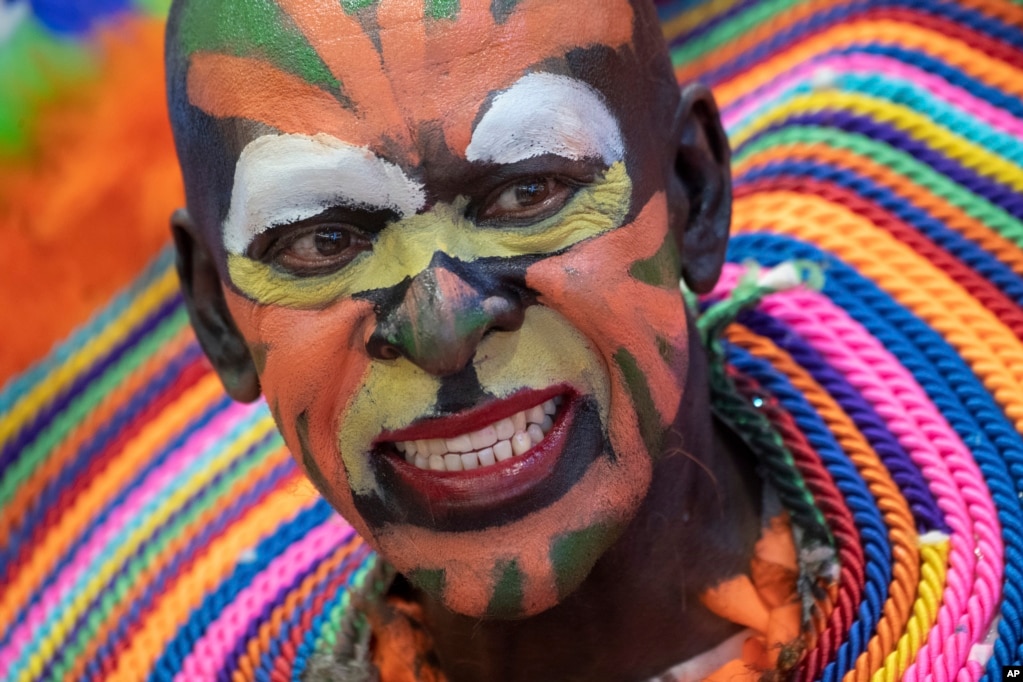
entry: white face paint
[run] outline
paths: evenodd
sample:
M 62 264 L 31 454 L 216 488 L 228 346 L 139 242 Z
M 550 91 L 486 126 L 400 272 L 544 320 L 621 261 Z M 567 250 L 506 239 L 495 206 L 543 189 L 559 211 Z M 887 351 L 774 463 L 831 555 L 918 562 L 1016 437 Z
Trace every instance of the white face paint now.
M 624 158 L 624 145 L 618 124 L 598 92 L 587 84 L 570 77 L 546 73 L 532 73 L 523 77 L 510 88 L 495 97 L 489 109 L 476 126 L 466 153 L 467 160 L 508 164 L 547 154 L 552 154 L 571 159 L 599 158 L 609 165 Z
M 242 254 L 257 235 L 270 228 L 311 218 L 334 206 L 374 210 L 393 210 L 401 217 L 416 213 L 426 202 L 423 185 L 407 177 L 399 167 L 380 158 L 367 149 L 347 144 L 323 133 L 312 136 L 295 134 L 262 136 L 249 143 L 242 152 L 236 165 L 230 208 L 223 226 L 224 244 L 229 253 Z

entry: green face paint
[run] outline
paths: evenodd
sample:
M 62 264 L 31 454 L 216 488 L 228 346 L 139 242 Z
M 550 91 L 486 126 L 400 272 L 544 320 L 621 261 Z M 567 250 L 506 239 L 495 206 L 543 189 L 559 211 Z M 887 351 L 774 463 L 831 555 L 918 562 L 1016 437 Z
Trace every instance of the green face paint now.
M 519 617 L 523 610 L 523 576 L 516 561 L 511 560 L 506 562 L 499 563 L 494 569 L 495 583 L 493 594 L 487 607 L 487 613 L 489 617 L 506 619 Z
M 340 85 L 320 56 L 290 19 L 273 0 L 193 0 L 185 5 L 181 13 L 179 34 L 183 53 L 187 58 L 199 51 L 266 60 L 286 72 L 300 77 L 309 83 L 339 93 Z

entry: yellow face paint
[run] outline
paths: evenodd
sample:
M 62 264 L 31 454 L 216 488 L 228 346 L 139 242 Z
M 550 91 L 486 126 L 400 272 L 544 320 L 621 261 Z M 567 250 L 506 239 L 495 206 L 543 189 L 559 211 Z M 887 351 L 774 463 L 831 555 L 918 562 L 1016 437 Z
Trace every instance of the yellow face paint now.
M 474 360 L 474 369 L 483 389 L 500 400 L 524 388 L 543 389 L 556 384 L 570 385 L 582 393 L 596 398 L 602 420 L 607 418 L 609 407 L 609 391 L 605 365 L 585 337 L 557 312 L 544 306 L 532 306 L 526 312 L 525 323 L 516 335 L 502 334 L 489 336 L 480 344 Z M 375 438 L 383 431 L 394 431 L 408 426 L 418 419 L 433 416 L 441 382 L 403 357 L 391 363 L 373 363 L 361 388 L 352 401 L 342 419 L 338 435 L 339 450 L 349 478 L 349 485 L 355 494 L 375 493 L 378 483 L 367 462 Z
M 595 183 L 581 189 L 559 213 L 533 225 L 509 227 L 478 227 L 465 216 L 466 200 L 436 206 L 430 211 L 395 222 L 380 232 L 371 248 L 337 272 L 313 277 L 298 276 L 241 255 L 228 255 L 228 269 L 232 282 L 247 296 L 258 303 L 302 309 L 320 308 L 346 296 L 392 286 L 427 269 L 434 254 L 439 251 L 466 263 L 483 258 L 555 253 L 620 226 L 629 209 L 632 185 L 623 161 L 615 162 Z

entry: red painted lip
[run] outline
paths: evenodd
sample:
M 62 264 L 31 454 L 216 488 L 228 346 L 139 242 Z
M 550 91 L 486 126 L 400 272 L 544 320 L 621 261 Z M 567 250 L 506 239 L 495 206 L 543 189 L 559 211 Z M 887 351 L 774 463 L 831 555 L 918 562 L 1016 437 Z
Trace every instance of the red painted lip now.
M 551 477 L 566 447 L 579 404 L 578 394 L 566 387 L 560 386 L 540 391 L 529 390 L 516 394 L 512 398 L 475 409 L 454 419 L 433 420 L 388 434 L 377 450 L 382 465 L 390 469 L 397 478 L 401 488 L 417 497 L 437 519 L 468 514 L 478 521 L 483 515 L 501 514 L 508 504 L 525 501 Z M 453 472 L 424 470 L 406 462 L 389 443 L 394 440 L 406 440 L 448 437 L 511 415 L 559 395 L 564 398 L 551 429 L 543 440 L 525 453 L 494 465 L 467 471 Z
M 374 446 L 389 442 L 433 439 L 434 438 L 451 438 L 473 431 L 537 405 L 557 396 L 567 396 L 575 393 L 569 386 L 557 385 L 542 390 L 526 389 L 521 390 L 504 399 L 492 401 L 455 415 L 444 417 L 423 419 L 407 427 L 394 431 L 384 431 L 375 439 Z

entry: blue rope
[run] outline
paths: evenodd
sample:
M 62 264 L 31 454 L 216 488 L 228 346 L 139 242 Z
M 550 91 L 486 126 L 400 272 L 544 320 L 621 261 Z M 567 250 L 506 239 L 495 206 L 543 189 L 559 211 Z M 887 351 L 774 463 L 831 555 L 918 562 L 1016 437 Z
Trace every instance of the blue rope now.
M 767 361 L 756 357 L 743 349 L 727 343 L 726 348 L 729 362 L 742 372 L 756 379 L 766 391 L 772 394 L 791 415 L 827 468 L 845 499 L 861 536 L 866 561 L 864 599 L 859 608 L 859 615 L 850 628 L 848 639 L 840 645 L 835 659 L 825 667 L 821 679 L 830 682 L 837 682 L 846 672 L 854 667 L 856 659 L 866 646 L 882 612 L 892 577 L 892 554 L 887 530 L 877 504 L 864 481 L 820 416 L 803 394 L 793 387 L 790 381 Z
M 823 293 L 875 336 L 911 373 L 956 432 L 970 448 L 985 478 L 997 509 L 1005 547 L 1005 575 L 998 633 L 993 655 L 986 668 L 986 677 L 999 680 L 1001 666 L 1018 664 L 1023 658 L 1023 619 L 1023 513 L 1019 496 L 1023 495 L 1023 442 L 988 392 L 954 349 L 935 331 L 896 302 L 872 282 L 835 257 L 809 244 L 783 236 L 749 233 L 732 238 L 728 260 L 739 261 L 754 259 L 767 266 L 794 259 L 808 259 L 824 265 L 827 275 Z
M 320 498 L 312 506 L 298 512 L 293 519 L 280 525 L 254 548 L 252 560 L 238 563 L 230 576 L 204 597 L 203 602 L 180 628 L 174 638 L 169 642 L 147 678 L 151 682 L 163 679 L 172 679 L 192 650 L 196 642 L 204 635 L 207 628 L 224 609 L 228 607 L 241 591 L 251 584 L 252 580 L 291 544 L 299 540 L 308 532 L 328 519 L 335 513 L 326 501 Z
M 811 161 L 778 161 L 751 168 L 736 178 L 736 184 L 744 184 L 781 176 L 804 176 L 838 185 L 851 190 L 893 214 L 901 221 L 919 232 L 951 255 L 982 275 L 1014 302 L 1023 307 L 1023 279 L 1004 263 L 975 243 L 950 228 L 927 212 L 918 208 L 909 201 L 902 198 L 887 188 L 854 171 L 829 164 Z

